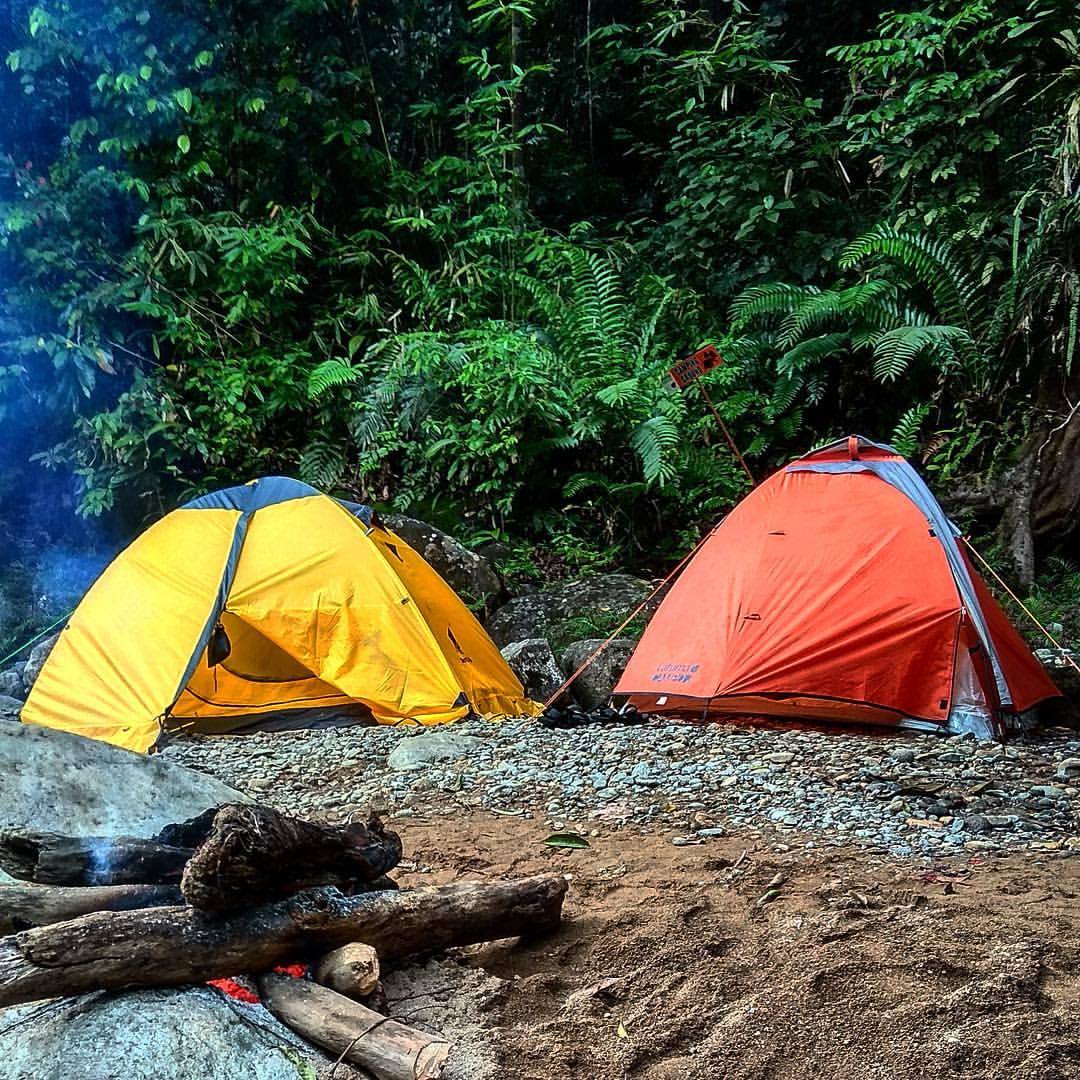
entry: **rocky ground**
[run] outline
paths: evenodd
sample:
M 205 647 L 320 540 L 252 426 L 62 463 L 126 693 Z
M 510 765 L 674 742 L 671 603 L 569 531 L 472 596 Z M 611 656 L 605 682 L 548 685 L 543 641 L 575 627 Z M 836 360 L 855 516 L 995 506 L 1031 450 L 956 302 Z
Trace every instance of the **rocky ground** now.
M 622 828 L 662 832 L 673 845 L 707 844 L 727 832 L 766 837 L 776 851 L 852 844 L 899 858 L 1016 851 L 1080 851 L 1080 731 L 1053 727 L 1004 745 L 957 737 L 760 725 L 651 723 L 644 726 L 603 725 L 551 731 L 528 719 L 500 723 L 470 722 L 433 730 L 369 727 L 252 734 L 174 742 L 165 758 L 203 771 L 282 809 L 339 820 L 375 807 L 395 819 L 452 815 L 473 810 L 540 821 L 554 829 L 573 829 L 592 836 Z

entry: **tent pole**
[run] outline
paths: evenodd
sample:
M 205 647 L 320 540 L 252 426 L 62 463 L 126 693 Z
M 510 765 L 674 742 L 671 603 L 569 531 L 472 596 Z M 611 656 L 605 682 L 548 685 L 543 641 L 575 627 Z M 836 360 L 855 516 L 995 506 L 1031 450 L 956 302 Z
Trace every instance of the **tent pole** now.
M 736 459 L 749 480 L 752 487 L 757 485 L 754 477 L 708 393 L 703 382 L 699 379 L 696 384 L 700 392 Z

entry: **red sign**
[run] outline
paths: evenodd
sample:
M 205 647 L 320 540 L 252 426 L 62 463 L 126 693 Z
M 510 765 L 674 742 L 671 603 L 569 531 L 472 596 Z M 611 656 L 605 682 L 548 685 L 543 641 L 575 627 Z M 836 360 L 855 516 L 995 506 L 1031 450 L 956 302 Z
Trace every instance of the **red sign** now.
M 686 356 L 669 369 L 669 374 L 675 386 L 681 389 L 695 381 L 707 372 L 716 368 L 722 363 L 722 359 L 716 347 L 712 345 L 708 345 Z

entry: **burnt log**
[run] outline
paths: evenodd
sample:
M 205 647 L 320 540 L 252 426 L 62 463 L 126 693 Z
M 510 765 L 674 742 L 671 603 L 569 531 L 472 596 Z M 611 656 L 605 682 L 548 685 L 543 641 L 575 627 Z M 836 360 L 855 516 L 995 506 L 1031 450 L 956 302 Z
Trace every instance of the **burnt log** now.
M 342 827 L 303 821 L 262 805 L 228 804 L 217 810 L 206 836 L 185 866 L 180 891 L 189 904 L 204 911 L 219 913 L 238 911 L 318 885 L 365 885 L 382 877 L 401 860 L 402 846 L 398 834 L 387 830 L 375 814 L 366 823 L 354 822 Z
M 281 962 L 315 958 L 352 941 L 368 944 L 384 959 L 495 939 L 548 932 L 558 926 L 567 883 L 563 876 L 548 874 L 506 882 L 462 884 L 373 892 L 348 897 L 332 887 L 309 890 L 282 901 L 236 915 L 214 918 L 191 907 L 156 907 L 133 911 L 99 912 L 54 925 L 34 928 L 0 939 L 0 1007 L 41 999 L 100 990 L 197 983 L 242 972 L 265 972 Z
M 31 884 L 0 886 L 0 934 L 7 934 L 31 927 L 63 922 L 92 912 L 130 910 L 156 906 L 173 906 L 183 902 L 178 886 L 172 885 L 132 885 L 69 887 Z
M 441 1075 L 450 1047 L 448 1041 L 386 1017 L 320 984 L 269 974 L 258 981 L 264 1005 L 283 1023 L 309 1041 L 343 1060 L 360 1067 L 379 1080 L 434 1080 Z
M 72 837 L 44 831 L 0 829 L 0 867 L 16 878 L 43 884 L 69 886 L 178 883 L 187 862 L 193 853 L 191 849 L 164 844 L 154 839 L 127 837 Z

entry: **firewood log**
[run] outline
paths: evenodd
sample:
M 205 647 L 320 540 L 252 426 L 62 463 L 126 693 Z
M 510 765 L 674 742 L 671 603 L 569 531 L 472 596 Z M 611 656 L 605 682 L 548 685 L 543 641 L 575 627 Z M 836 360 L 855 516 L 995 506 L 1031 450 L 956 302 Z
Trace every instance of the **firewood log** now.
M 314 889 L 248 912 L 215 918 L 190 907 L 162 907 L 120 912 L 98 912 L 62 923 L 34 928 L 0 939 L 0 1006 L 103 989 L 180 985 L 246 972 L 265 972 L 282 961 L 313 957 L 350 942 L 368 943 L 384 959 L 494 939 L 548 931 L 558 926 L 567 883 L 563 876 L 547 874 L 508 882 L 458 884 L 346 896 L 334 887 Z
M 208 834 L 185 866 L 181 886 L 182 895 L 191 905 L 205 911 L 220 913 L 242 910 L 317 885 L 371 882 L 385 874 L 401 860 L 402 846 L 398 834 L 387 830 L 375 814 L 365 823 L 357 822 L 341 827 L 302 821 L 262 805 L 228 804 L 218 809 Z
M 336 827 L 301 821 L 261 805 L 227 804 L 184 823 L 168 826 L 153 838 L 115 837 L 72 837 L 35 830 L 0 830 L 0 867 L 19 879 L 60 886 L 182 883 L 181 891 L 188 902 L 207 911 L 224 912 L 251 907 L 316 885 L 340 884 L 352 891 L 373 886 L 395 887 L 383 876 L 401 860 L 401 840 L 373 815 L 368 822 Z
M 386 1017 L 321 985 L 277 975 L 267 975 L 260 979 L 258 985 L 264 1004 L 279 1020 L 309 1041 L 334 1055 L 369 1072 L 378 1080 L 436 1080 L 441 1074 L 450 1049 L 450 1042 Z
M 69 887 L 42 885 L 0 885 L 0 934 L 7 934 L 30 927 L 66 921 L 91 912 L 108 910 L 115 911 L 157 906 L 174 906 L 183 902 L 178 886 L 167 885 L 128 885 L 81 887 Z
M 179 882 L 185 865 L 193 853 L 191 849 L 164 844 L 156 840 L 128 837 L 71 837 L 43 831 L 0 829 L 0 867 L 16 878 L 40 883 L 64 886 L 83 885 L 159 884 Z
M 353 942 L 327 953 L 315 964 L 314 975 L 317 982 L 350 998 L 364 998 L 376 991 L 380 978 L 380 967 L 377 953 L 371 946 L 361 943 Z

